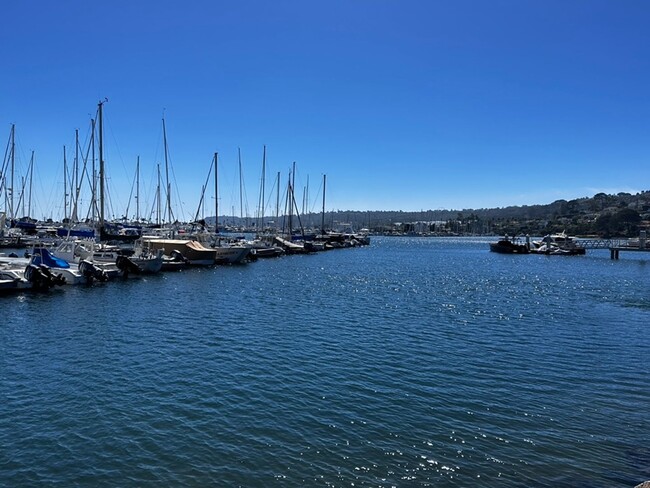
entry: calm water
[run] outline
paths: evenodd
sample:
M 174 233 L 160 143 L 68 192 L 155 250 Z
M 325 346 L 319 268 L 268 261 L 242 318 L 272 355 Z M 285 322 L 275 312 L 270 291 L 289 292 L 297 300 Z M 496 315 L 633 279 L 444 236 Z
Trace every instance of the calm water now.
M 586 257 L 506 256 L 488 252 L 488 240 L 375 238 L 370 247 L 260 261 L 246 266 L 196 270 L 147 278 L 0 298 L 0 486 L 371 486 L 630 487 L 650 477 L 650 254 L 623 254 L 621 261 L 610 261 L 608 251 L 590 252 Z

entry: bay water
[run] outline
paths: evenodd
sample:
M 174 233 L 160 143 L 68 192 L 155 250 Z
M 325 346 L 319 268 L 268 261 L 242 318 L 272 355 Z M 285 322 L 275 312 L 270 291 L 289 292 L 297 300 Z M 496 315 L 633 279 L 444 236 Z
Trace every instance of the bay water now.
M 610 260 L 608 251 L 588 251 L 586 256 L 501 255 L 488 252 L 490 238 L 434 238 L 374 237 L 371 246 L 259 261 L 247 265 L 196 269 L 94 285 L 58 288 L 45 293 L 23 293 L 0 297 L 0 486 L 200 486 L 369 486 L 632 487 L 650 477 L 650 253 L 622 253 L 619 261 Z

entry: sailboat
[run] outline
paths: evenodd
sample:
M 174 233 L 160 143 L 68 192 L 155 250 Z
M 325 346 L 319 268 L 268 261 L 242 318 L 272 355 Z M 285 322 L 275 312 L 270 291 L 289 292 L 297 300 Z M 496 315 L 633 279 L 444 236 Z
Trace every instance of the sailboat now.
M 314 251 L 309 242 L 305 239 L 305 235 L 300 216 L 298 212 L 294 194 L 295 172 L 296 163 L 294 162 L 292 171 L 289 175 L 287 187 L 286 201 L 285 208 L 287 216 L 285 222 L 286 228 L 283 224 L 283 233 L 274 237 L 273 242 L 283 248 L 286 254 L 301 254 Z M 294 208 L 299 227 L 299 234 L 294 235 L 293 231 L 294 225 Z
M 106 190 L 105 185 L 105 166 L 103 146 L 103 104 L 108 100 L 98 102 L 98 116 L 99 156 L 99 221 L 100 241 L 113 241 L 123 243 L 132 243 L 140 237 L 141 233 L 141 227 L 136 225 L 131 226 L 116 222 L 108 222 L 105 217 L 105 194 Z
M 214 166 L 215 209 L 215 229 L 214 233 L 202 233 L 196 234 L 197 240 L 215 251 L 215 264 L 241 264 L 248 260 L 251 253 L 251 247 L 240 243 L 234 243 L 229 240 L 224 238 L 219 234 L 218 225 L 218 195 L 218 153 L 215 152 L 207 177 L 208 181 Z M 207 180 L 206 181 L 201 196 L 194 222 L 198 222 L 198 218 L 204 199 L 205 190 L 207 186 Z
M 286 253 L 281 246 L 272 243 L 271 235 L 266 233 L 265 218 L 265 191 L 266 169 L 266 144 L 263 148 L 262 169 L 260 188 L 259 213 L 259 218 L 257 227 L 258 231 L 255 239 L 246 242 L 252 249 L 252 255 L 254 259 L 261 258 L 269 258 L 282 256 Z M 279 189 L 280 173 L 278 173 L 277 181 L 278 191 L 278 202 L 277 207 L 279 207 Z M 276 209 L 276 220 L 278 211 Z

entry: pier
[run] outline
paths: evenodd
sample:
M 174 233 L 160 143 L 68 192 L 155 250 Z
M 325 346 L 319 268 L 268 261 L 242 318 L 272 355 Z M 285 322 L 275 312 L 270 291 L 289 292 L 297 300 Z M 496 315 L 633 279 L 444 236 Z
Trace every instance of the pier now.
M 610 249 L 610 259 L 615 260 L 619 259 L 620 251 L 641 252 L 650 252 L 650 243 L 647 241 L 646 230 L 640 232 L 639 238 L 631 239 L 623 239 L 619 238 L 613 239 L 580 239 L 577 241 L 580 246 L 586 249 Z
M 614 247 L 610 248 L 610 258 L 615 260 L 619 258 L 619 254 L 621 251 L 644 252 L 650 252 L 650 248 L 646 247 L 644 248 L 636 246 L 625 246 L 621 247 Z

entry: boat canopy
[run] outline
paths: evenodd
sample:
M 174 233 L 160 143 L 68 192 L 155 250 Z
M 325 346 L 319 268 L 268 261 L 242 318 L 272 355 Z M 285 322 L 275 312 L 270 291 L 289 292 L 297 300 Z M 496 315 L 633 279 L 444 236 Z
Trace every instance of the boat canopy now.
M 56 268 L 65 269 L 70 268 L 70 264 L 66 261 L 53 255 L 48 249 L 44 248 L 35 248 L 33 251 L 32 264 L 38 265 L 42 264 L 47 266 L 51 268 Z

